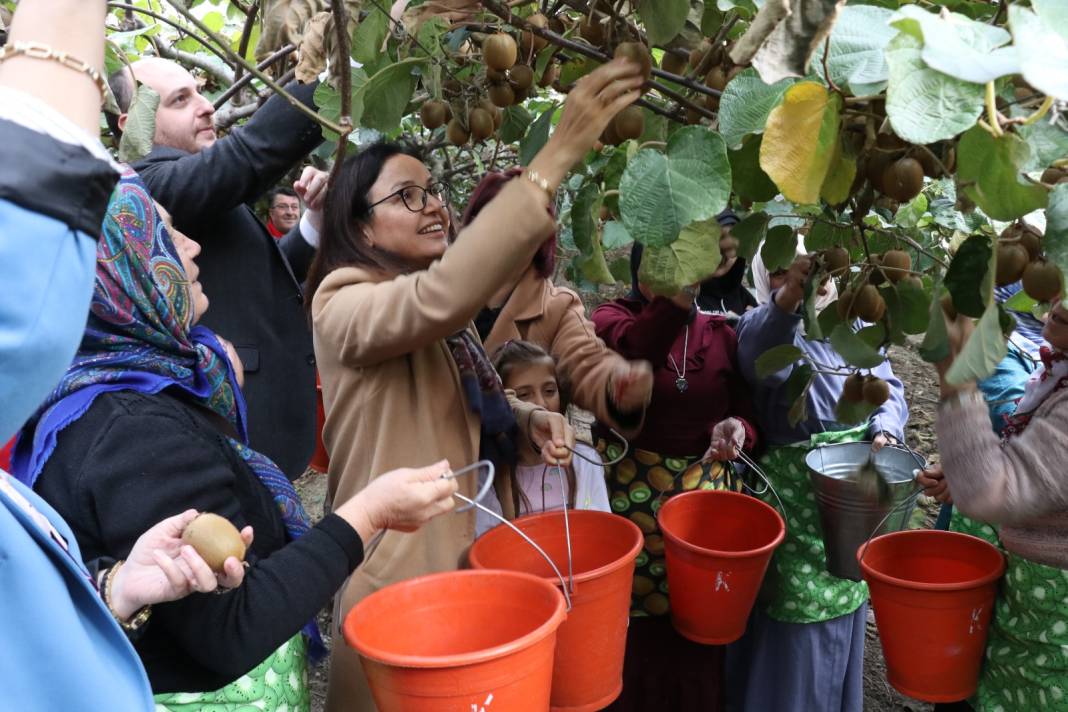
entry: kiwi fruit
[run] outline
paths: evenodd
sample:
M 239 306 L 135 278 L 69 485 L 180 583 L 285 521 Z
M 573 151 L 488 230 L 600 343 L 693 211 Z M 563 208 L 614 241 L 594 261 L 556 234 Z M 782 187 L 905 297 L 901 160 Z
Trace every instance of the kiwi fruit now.
M 720 97 L 718 96 L 706 95 L 704 103 L 706 108 L 717 113 L 720 106 Z
M 878 407 L 885 403 L 890 397 L 889 384 L 883 379 L 869 375 L 864 380 L 862 391 L 864 400 L 871 406 Z
M 932 153 L 926 150 L 919 149 L 910 154 L 921 164 L 924 175 L 933 178 L 938 178 L 941 174 L 941 170 Z
M 521 45 L 525 54 L 529 52 L 532 46 L 534 52 L 538 52 L 548 45 L 548 40 L 526 29 L 521 35 Z M 541 30 L 549 28 L 550 21 L 544 14 L 536 13 L 527 18 L 527 23 Z
M 598 47 L 604 43 L 605 37 L 604 25 L 599 20 L 595 19 L 591 21 L 589 17 L 584 17 L 579 24 L 579 32 L 580 36 L 592 45 Z
M 842 321 L 852 321 L 856 316 L 855 310 L 853 309 L 854 293 L 852 290 L 847 288 L 839 296 L 836 306 L 836 310 L 839 317 Z
M 922 190 L 924 174 L 922 165 L 915 158 L 905 157 L 897 160 L 890 164 L 883 173 L 882 180 L 885 194 L 900 202 L 906 202 L 912 199 Z
M 639 138 L 644 131 L 645 126 L 644 115 L 641 108 L 636 106 L 629 106 L 618 113 L 613 119 L 614 133 L 622 141 Z
M 643 78 L 647 81 L 650 79 L 652 68 L 652 58 L 647 48 L 642 44 L 638 42 L 623 42 L 616 47 L 614 54 L 614 58 L 627 58 L 632 62 L 640 66 Z
M 1049 302 L 1061 294 L 1063 287 L 1063 276 L 1058 266 L 1043 260 L 1029 263 L 1023 272 L 1022 279 L 1023 289 L 1027 295 L 1039 302 Z
M 467 143 L 470 138 L 470 133 L 462 124 L 459 119 L 454 117 L 447 125 L 446 130 L 446 137 L 449 142 L 456 146 L 461 146 Z
M 1044 170 L 1040 178 L 1041 182 L 1050 185 L 1054 185 L 1068 179 L 1068 171 L 1055 167 L 1050 166 Z
M 599 210 L 599 219 L 602 223 L 608 221 L 612 219 L 612 215 L 611 211 L 607 206 L 602 204 Z
M 712 49 L 712 44 L 708 39 L 703 39 L 699 45 L 690 52 L 688 59 L 688 64 L 691 69 L 696 70 L 699 68 L 705 58 Z
M 542 88 L 546 88 L 550 86 L 559 78 L 560 72 L 560 65 L 555 62 L 550 62 L 546 66 L 538 82 L 538 86 Z
M 883 179 L 885 171 L 893 161 L 892 155 L 884 152 L 874 151 L 866 158 L 864 166 L 864 172 L 869 182 L 874 189 L 881 193 L 886 193 L 885 186 Z
M 495 130 L 495 126 L 493 117 L 489 112 L 482 108 L 476 108 L 471 110 L 468 116 L 468 124 L 470 131 L 470 137 L 475 142 L 480 142 L 491 136 Z
M 844 382 L 841 396 L 845 401 L 853 403 L 858 403 L 864 400 L 863 387 L 864 389 L 864 377 L 858 373 L 853 373 L 846 377 Z
M 498 129 L 503 121 L 503 111 L 489 100 L 484 98 L 479 103 L 479 107 L 489 113 L 493 120 L 495 130 Z
M 612 121 L 609 121 L 601 137 L 602 142 L 607 145 L 617 146 L 623 143 L 623 139 L 616 134 L 614 118 Z
M 871 285 L 879 286 L 886 282 L 886 275 L 881 268 L 882 264 L 882 260 L 880 255 L 876 254 L 871 256 L 869 262 L 874 268 L 868 273 L 868 280 Z
M 868 323 L 875 323 L 882 318 L 886 310 L 886 303 L 882 296 L 872 284 L 865 284 L 857 291 L 852 310 L 859 318 Z
M 430 130 L 436 129 L 444 125 L 448 119 L 449 110 L 448 105 L 439 100 L 431 100 L 422 105 L 419 112 L 421 121 L 424 127 Z
M 922 279 L 915 275 L 908 275 L 897 283 L 899 287 L 907 284 L 917 289 L 922 290 L 924 286 Z
M 722 92 L 726 87 L 728 80 L 726 74 L 721 66 L 714 66 L 706 73 L 704 80 L 705 85 L 711 88 Z
M 735 65 L 728 71 L 726 76 L 728 85 L 730 81 L 731 81 L 747 67 L 740 65 Z
M 491 84 L 497 84 L 506 83 L 508 80 L 508 76 L 507 71 L 500 71 L 487 67 L 485 73 L 487 82 Z
M 516 96 L 512 87 L 507 84 L 496 84 L 489 87 L 488 94 L 489 99 L 495 106 L 504 108 L 514 104 Z
M 903 151 L 908 148 L 909 144 L 901 139 L 896 134 L 890 133 L 881 133 L 876 136 L 876 147 L 890 151 Z
M 488 37 L 483 44 L 483 55 L 486 66 L 497 71 L 505 71 L 512 67 L 516 62 L 518 55 L 518 49 L 514 39 L 506 33 L 497 33 Z
M 508 72 L 510 82 L 514 87 L 520 91 L 525 91 L 530 89 L 534 82 L 534 72 L 530 67 L 524 64 L 516 64 Z
M 685 122 L 689 125 L 696 125 L 700 124 L 703 118 L 702 114 L 692 108 L 687 108 L 685 115 Z
M 687 64 L 687 59 L 670 51 L 665 51 L 661 60 L 660 67 L 663 71 L 681 76 L 686 70 Z
M 1034 261 L 1041 255 L 1042 249 L 1041 234 L 1034 228 L 1024 223 L 1017 222 L 1010 225 L 999 235 L 999 240 L 1013 240 L 1018 241 L 1018 244 L 1025 249 L 1028 255 L 1029 261 Z
M 823 256 L 827 271 L 833 275 L 844 273 L 850 267 L 850 260 L 848 251 L 841 247 L 833 247 L 823 250 Z
M 997 249 L 996 268 L 995 279 L 997 286 L 1007 286 L 1020 280 L 1030 260 L 1026 249 L 1019 244 L 1000 242 Z
M 212 513 L 201 513 L 186 526 L 181 535 L 183 543 L 192 546 L 213 571 L 222 573 L 224 562 L 231 556 L 243 562 L 246 551 L 246 546 L 238 530 L 228 519 Z
M 896 283 L 910 274 L 912 264 L 910 255 L 906 252 L 901 250 L 890 250 L 883 254 L 881 258 L 882 268 L 890 282 Z

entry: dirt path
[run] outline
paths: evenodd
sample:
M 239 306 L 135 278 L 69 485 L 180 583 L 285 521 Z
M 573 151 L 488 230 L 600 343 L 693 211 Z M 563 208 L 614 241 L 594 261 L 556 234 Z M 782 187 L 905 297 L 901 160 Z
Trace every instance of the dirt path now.
M 921 360 L 913 347 L 892 347 L 890 354 L 895 373 L 904 384 L 910 411 L 907 438 L 909 446 L 931 459 L 935 454 L 934 416 L 938 394 L 933 369 Z M 905 697 L 892 688 L 886 680 L 884 659 L 873 618 L 869 613 L 865 662 L 865 700 L 864 709 L 868 712 L 928 712 L 933 709 L 931 705 Z M 321 517 L 326 485 L 326 476 L 310 472 L 296 483 L 309 514 L 316 520 Z M 327 673 L 327 666 L 324 662 L 311 671 L 313 712 L 320 712 L 324 707 Z M 318 618 L 323 631 L 329 631 L 329 610 L 323 610 Z M 928 503 L 924 505 L 927 520 L 932 522 L 936 509 L 934 503 Z

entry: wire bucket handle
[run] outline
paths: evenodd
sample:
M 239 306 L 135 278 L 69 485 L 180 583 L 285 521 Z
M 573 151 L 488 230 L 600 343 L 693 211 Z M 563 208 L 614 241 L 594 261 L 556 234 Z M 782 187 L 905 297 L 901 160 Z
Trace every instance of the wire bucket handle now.
M 858 564 L 863 560 L 872 541 L 878 532 L 891 516 L 898 512 L 905 511 L 915 503 L 923 492 L 922 488 L 918 490 L 893 506 L 879 522 L 866 540 L 860 556 L 858 559 Z
M 738 449 L 738 459 L 748 466 L 765 484 L 764 488 L 758 491 L 749 486 L 742 477 L 741 481 L 742 486 L 752 494 L 758 497 L 765 494 L 769 491 L 774 497 L 782 513 L 784 521 L 788 521 L 788 516 L 787 511 L 780 497 L 768 477 L 755 461 L 742 450 Z

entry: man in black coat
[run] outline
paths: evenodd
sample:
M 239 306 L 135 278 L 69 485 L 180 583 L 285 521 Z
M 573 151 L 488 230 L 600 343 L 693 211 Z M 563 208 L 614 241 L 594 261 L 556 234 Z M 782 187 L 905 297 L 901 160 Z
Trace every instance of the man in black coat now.
M 301 290 L 318 238 L 304 221 L 276 242 L 249 207 L 323 140 L 318 125 L 277 96 L 270 98 L 244 126 L 217 140 L 214 128 L 212 103 L 200 94 L 194 79 L 185 69 L 167 59 L 149 58 L 132 65 L 137 79 L 160 94 L 153 151 L 134 165 L 155 199 L 171 213 L 175 226 L 201 244 L 199 279 L 212 304 L 201 322 L 233 343 L 245 368 L 245 392 L 251 446 L 273 459 L 292 480 L 302 475 L 315 445 L 315 358 Z M 127 109 L 133 85 L 127 72 L 111 78 L 122 109 Z M 291 84 L 287 87 L 302 103 L 311 106 L 315 85 Z M 116 122 L 120 129 L 125 126 L 125 113 Z

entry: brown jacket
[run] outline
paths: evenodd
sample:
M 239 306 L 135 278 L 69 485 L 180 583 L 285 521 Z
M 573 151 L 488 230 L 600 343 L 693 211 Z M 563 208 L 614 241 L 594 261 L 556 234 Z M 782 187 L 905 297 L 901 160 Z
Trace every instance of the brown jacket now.
M 1006 550 L 1030 560 L 1057 568 L 1068 569 L 1068 485 L 1064 465 L 1068 455 L 1068 389 L 1053 393 L 1037 408 L 1025 430 L 1002 445 L 998 437 L 990 430 L 987 406 L 980 392 L 963 395 L 959 404 L 950 401 L 939 408 L 936 423 L 939 450 L 947 484 L 955 504 L 965 516 L 999 525 L 999 536 Z
M 330 456 L 328 502 L 343 502 L 363 488 L 375 476 L 400 467 L 426 466 L 444 458 L 457 468 L 478 460 L 480 422 L 465 404 L 457 369 L 444 339 L 469 325 L 475 314 L 506 281 L 527 263 L 555 226 L 537 197 L 539 188 L 526 181 L 513 181 L 484 210 L 440 260 L 426 270 L 391 278 L 360 268 L 342 268 L 331 273 L 318 288 L 312 303 L 313 334 L 326 411 L 323 439 Z M 330 710 L 374 710 L 356 653 L 342 641 L 338 628 L 354 603 L 379 588 L 410 577 L 457 568 L 474 537 L 474 512 L 439 516 L 416 533 L 387 532 L 377 550 L 354 572 L 335 605 L 333 656 L 328 704 Z M 477 486 L 473 478 L 465 477 L 460 484 L 461 492 L 471 497 Z M 521 425 L 528 421 L 528 406 L 512 399 Z M 502 244 L 501 234 L 512 235 L 512 244 Z
M 584 306 L 575 292 L 555 285 L 531 267 L 526 270 L 506 302 L 485 342 L 486 351 L 491 354 L 509 339 L 520 339 L 534 343 L 545 349 L 553 356 L 562 375 L 570 383 L 572 400 L 578 407 L 591 411 L 600 422 L 610 425 L 627 437 L 634 436 L 642 427 L 642 412 L 627 418 L 610 405 L 609 382 L 613 368 L 627 360 L 607 347 L 596 334 L 594 324 L 587 318 Z

